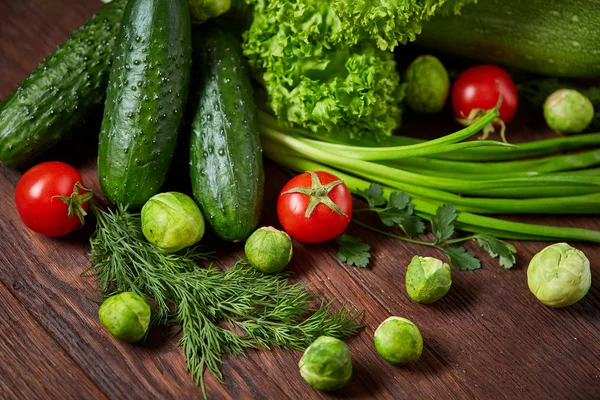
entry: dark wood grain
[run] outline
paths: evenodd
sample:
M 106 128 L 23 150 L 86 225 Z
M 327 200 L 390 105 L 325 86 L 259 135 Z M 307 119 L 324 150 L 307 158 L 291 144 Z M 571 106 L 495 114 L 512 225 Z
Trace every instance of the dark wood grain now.
M 311 283 L 314 291 L 364 310 L 365 331 L 348 341 L 353 356 L 354 376 L 347 386 L 331 394 L 312 390 L 298 374 L 297 364 L 302 352 L 253 350 L 245 357 L 225 358 L 223 386 L 207 373 L 208 397 L 228 399 L 249 398 L 474 398 L 579 399 L 600 398 L 600 293 L 598 279 L 600 272 L 600 245 L 576 244 L 591 259 L 593 280 L 589 295 L 572 307 L 556 310 L 543 306 L 528 291 L 525 270 L 530 257 L 549 243 L 514 242 L 518 250 L 518 267 L 507 272 L 470 245 L 482 257 L 484 269 L 472 272 L 453 272 L 453 286 L 447 297 L 430 306 L 417 305 L 408 298 L 404 287 L 404 270 L 414 254 L 437 255 L 427 249 L 381 237 L 351 225 L 348 232 L 369 242 L 373 246 L 372 269 L 350 268 L 337 263 L 334 244 L 307 245 L 296 242 L 291 267 L 296 279 Z M 202 395 L 186 373 L 184 358 L 176 344 L 177 332 L 155 329 L 146 344 L 128 345 L 115 340 L 102 329 L 97 318 L 97 294 L 92 280 L 79 274 L 86 267 L 90 226 L 62 239 L 50 239 L 31 233 L 21 224 L 13 202 L 14 188 L 22 172 L 0 166 L 0 397 L 18 398 L 44 397 L 103 398 L 196 398 Z M 102 6 L 98 0 L 11 1 L 0 0 L 0 99 L 4 98 L 31 70 L 78 26 Z M 390 366 L 377 355 L 372 343 L 372 334 L 380 322 L 392 314 L 412 319 L 420 328 L 425 342 L 422 359 L 409 367 Z M 76 165 L 86 182 L 100 195 L 94 159 L 96 125 L 92 123 L 81 129 L 66 150 L 88 149 L 76 155 L 64 150 L 56 155 Z M 263 224 L 278 225 L 275 213 L 276 196 L 288 176 L 275 164 L 266 162 L 267 188 Z M 600 229 L 600 217 L 520 217 L 514 219 Z M 522 114 L 511 128 L 528 138 L 546 135 L 536 119 Z M 219 265 L 226 268 L 242 256 L 242 246 L 218 244 Z M 408 119 L 405 127 L 431 134 L 440 126 Z
M 17 398 L 40 399 L 54 398 L 77 399 L 83 397 L 99 399 L 105 399 L 105 395 L 69 356 L 35 320 L 30 314 L 4 286 L 0 284 L 0 373 L 2 377 L 0 384 L 0 398 Z M 20 283 L 16 281 L 13 285 L 15 290 L 20 290 Z M 28 377 L 23 380 L 23 373 L 27 373 Z M 31 379 L 36 376 L 40 379 Z

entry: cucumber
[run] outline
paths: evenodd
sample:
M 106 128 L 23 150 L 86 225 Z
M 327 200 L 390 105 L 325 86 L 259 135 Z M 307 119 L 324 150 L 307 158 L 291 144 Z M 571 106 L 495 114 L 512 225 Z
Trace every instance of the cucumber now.
M 126 7 L 114 52 L 114 62 L 111 69 L 104 113 L 99 140 L 98 171 L 101 187 L 107 198 L 114 203 L 134 209 L 140 208 L 148 199 L 158 192 L 163 183 L 176 147 L 178 132 L 186 104 L 191 70 L 191 20 L 186 0 L 131 0 Z
M 0 105 L 0 161 L 8 166 L 17 167 L 28 164 L 36 157 L 70 135 L 76 125 L 83 120 L 96 105 L 101 105 L 105 96 L 112 55 L 112 49 L 126 3 L 126 0 L 116 0 L 104 7 L 81 27 L 73 32 L 69 39 L 59 46 L 55 52 L 39 64 L 30 74 Z
M 262 207 L 264 187 L 264 174 L 256 111 L 248 68 L 242 53 L 240 40 L 237 35 L 215 23 L 207 22 L 194 34 L 194 69 L 200 71 L 198 94 L 199 99 L 192 125 L 192 132 L 190 140 L 190 171 L 193 194 L 207 220 L 219 237 L 229 241 L 243 241 L 257 228 Z
M 417 37 L 416 43 L 428 47 L 480 61 L 491 62 L 544 74 L 569 77 L 600 77 L 600 0 L 577 0 L 571 1 L 549 0 L 479 0 L 476 4 L 468 5 L 462 8 L 459 15 L 448 17 L 436 16 L 423 26 L 421 35 Z

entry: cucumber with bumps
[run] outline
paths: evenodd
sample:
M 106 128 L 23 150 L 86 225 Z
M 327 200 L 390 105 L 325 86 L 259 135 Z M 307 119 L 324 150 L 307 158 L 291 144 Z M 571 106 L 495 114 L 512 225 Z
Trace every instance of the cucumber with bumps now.
M 178 132 L 187 99 L 191 65 L 191 20 L 186 0 L 131 0 L 126 7 L 114 52 L 114 60 L 111 70 L 99 142 L 98 171 L 100 183 L 104 193 L 111 202 L 135 209 L 139 208 L 153 195 L 157 193 L 163 183 L 176 147 Z
M 40 63 L 22 83 L 0 105 L 0 161 L 8 166 L 19 167 L 30 162 L 36 157 L 70 135 L 74 127 L 86 117 L 88 113 L 104 100 L 112 56 L 112 50 L 127 0 L 116 0 L 106 5 L 80 28 L 73 32 L 69 39 L 59 46 L 55 52 Z
M 210 21 L 194 36 L 195 62 L 200 59 L 194 69 L 200 71 L 199 88 L 199 100 L 192 125 L 190 149 L 190 166 L 193 194 L 203 213 L 215 232 L 223 239 L 231 241 L 245 240 L 255 229 L 258 224 L 262 206 L 264 187 L 264 176 L 261 147 L 251 82 L 248 69 L 241 50 L 239 38 L 232 32 Z

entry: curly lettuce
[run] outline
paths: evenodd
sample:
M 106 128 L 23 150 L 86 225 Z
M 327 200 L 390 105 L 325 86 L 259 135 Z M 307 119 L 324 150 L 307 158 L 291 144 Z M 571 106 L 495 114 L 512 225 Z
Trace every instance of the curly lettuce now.
M 244 35 L 243 49 L 256 79 L 264 85 L 269 95 L 269 106 L 279 119 L 321 134 L 346 134 L 353 138 L 366 134 L 376 137 L 390 135 L 400 123 L 404 93 L 391 49 L 397 45 L 413 39 L 420 31 L 420 23 L 440 7 L 472 0 L 374 0 L 245 0 L 254 6 L 253 23 Z
M 477 2 L 476 0 L 336 0 L 331 2 L 343 23 L 343 28 L 345 32 L 345 42 L 349 44 L 355 44 L 367 38 L 376 42 L 377 46 L 383 50 L 392 50 L 400 44 L 405 44 L 409 41 L 414 41 L 417 35 L 421 33 L 422 24 L 437 13 L 451 13 L 458 14 L 465 4 Z

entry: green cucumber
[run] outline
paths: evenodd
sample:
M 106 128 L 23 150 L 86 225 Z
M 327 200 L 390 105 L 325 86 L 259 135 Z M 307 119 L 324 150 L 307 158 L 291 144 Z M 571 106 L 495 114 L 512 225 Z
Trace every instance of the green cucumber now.
M 223 239 L 231 241 L 245 240 L 255 229 L 258 224 L 262 207 L 264 187 L 264 174 L 262 162 L 262 148 L 260 142 L 256 112 L 249 72 L 241 50 L 240 39 L 231 31 L 209 22 L 194 36 L 195 62 L 199 58 L 199 63 L 195 67 L 200 73 L 198 94 L 199 98 L 194 117 L 190 142 L 190 169 L 193 194 L 203 213 L 215 232 Z
M 101 187 L 107 198 L 114 203 L 135 209 L 140 207 L 159 190 L 163 183 L 176 147 L 178 132 L 186 104 L 191 70 L 191 20 L 186 0 L 131 0 L 127 5 L 114 52 L 114 62 L 111 69 L 104 113 L 99 141 L 98 171 Z
M 549 75 L 571 77 L 600 77 L 600 0 L 576 0 L 572 1 L 550 0 L 480 0 L 475 4 L 469 4 L 462 8 L 459 15 L 447 16 L 437 15 L 424 25 L 421 34 L 417 38 L 416 43 L 431 48 L 480 61 L 490 62 Z
M 104 7 L 81 27 L 73 32 L 69 39 L 59 46 L 55 52 L 40 63 L 22 83 L 0 105 L 0 162 L 12 167 L 22 166 L 30 162 L 36 157 L 70 135 L 75 127 L 98 105 L 104 100 L 112 56 L 112 49 L 126 2 L 125 0 L 116 0 Z

